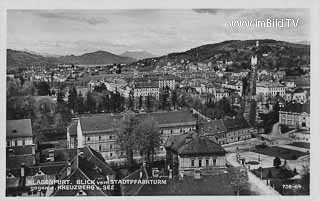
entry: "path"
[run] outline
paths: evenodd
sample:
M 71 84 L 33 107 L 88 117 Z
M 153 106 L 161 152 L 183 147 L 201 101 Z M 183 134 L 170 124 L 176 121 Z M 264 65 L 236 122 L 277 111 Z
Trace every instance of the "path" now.
M 258 195 L 280 195 L 279 193 L 269 186 L 267 186 L 264 180 L 261 180 L 254 175 L 254 174 L 247 170 L 248 176 L 248 182 L 249 182 L 251 186 L 251 190 L 255 191 Z M 231 154 L 227 154 L 226 157 L 227 160 L 231 165 L 236 167 L 241 166 L 237 161 L 236 158 L 236 153 L 229 153 Z

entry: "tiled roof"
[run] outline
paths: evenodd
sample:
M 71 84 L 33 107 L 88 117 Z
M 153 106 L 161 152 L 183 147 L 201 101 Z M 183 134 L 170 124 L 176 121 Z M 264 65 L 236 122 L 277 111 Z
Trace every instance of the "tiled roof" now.
M 158 124 L 161 128 L 161 125 L 168 124 L 176 124 L 190 122 L 196 123 L 196 119 L 192 114 L 190 111 L 174 111 L 172 112 L 159 112 L 142 114 L 138 114 L 138 117 L 141 118 L 153 118 Z
M 75 184 L 77 180 L 89 180 L 87 179 L 95 180 L 99 180 L 101 179 L 106 180 L 108 175 L 114 175 L 115 173 L 104 160 L 101 155 L 97 152 L 88 147 L 83 147 L 79 155 L 75 156 L 71 163 L 72 169 L 71 175 L 67 177 L 65 173 L 66 167 L 61 171 L 61 175 L 60 179 L 69 179 L 71 184 Z M 54 193 L 55 196 L 75 195 L 80 191 L 76 190 L 59 190 Z M 87 195 L 107 195 L 111 192 L 102 190 L 95 189 L 93 190 L 84 190 Z
M 17 120 L 7 120 L 6 131 L 6 136 L 10 138 L 23 137 L 32 137 L 32 133 L 31 120 L 29 119 L 21 119 Z
M 227 130 L 227 132 L 240 129 L 250 128 L 250 126 L 244 117 L 236 117 L 238 118 L 230 119 L 223 120 L 223 122 Z
M 81 125 L 82 130 L 84 133 L 89 132 L 102 131 L 111 130 L 119 128 L 119 122 L 123 117 L 123 115 L 118 115 L 102 114 L 100 115 L 84 117 L 79 117 Z M 166 126 L 172 124 L 179 124 L 190 123 L 195 125 L 196 123 L 196 119 L 192 114 L 190 111 L 174 111 L 172 112 L 164 112 L 144 113 L 136 114 L 139 119 L 142 119 L 151 118 L 157 122 L 159 126 L 159 127 Z
M 298 103 L 294 104 L 288 104 L 281 110 L 288 112 L 302 113 L 305 112 L 309 114 L 310 114 L 310 104 L 301 104 Z
M 15 168 L 20 167 L 23 162 L 26 166 L 32 166 L 35 159 L 35 156 L 30 154 L 26 154 L 24 155 L 7 155 L 6 160 L 7 168 Z
M 78 118 L 80 119 L 81 128 L 83 132 L 88 132 L 93 131 L 91 132 L 98 131 L 103 131 L 117 128 L 119 123 L 119 121 L 122 117 L 122 115 L 116 115 L 104 114 L 102 115 L 93 116 L 87 117 L 82 117 Z
M 76 119 L 74 120 L 72 120 L 71 125 L 69 127 L 69 132 L 70 136 L 77 136 L 77 128 L 78 120 Z
M 213 121 L 202 123 L 204 124 L 200 127 L 204 130 L 201 130 L 205 133 L 209 133 L 207 134 L 214 135 L 220 133 L 225 132 L 227 131 L 226 127 L 224 125 L 223 120 L 211 120 Z
M 206 137 L 204 136 L 200 136 L 192 132 L 179 136 L 173 136 L 169 137 L 168 142 L 165 147 L 179 154 L 180 155 L 213 155 L 211 154 L 219 155 L 223 155 L 225 154 L 225 150 L 218 144 L 212 141 Z M 172 139 L 169 138 L 174 138 Z

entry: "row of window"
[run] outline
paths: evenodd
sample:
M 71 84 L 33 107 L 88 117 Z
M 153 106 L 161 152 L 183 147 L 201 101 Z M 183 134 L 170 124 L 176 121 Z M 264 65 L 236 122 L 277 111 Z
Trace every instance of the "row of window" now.
M 199 159 L 197 165 L 195 164 L 196 160 L 192 159 L 191 160 L 191 167 L 202 167 L 203 165 L 208 166 L 209 166 L 209 159 L 207 159 L 205 160 L 205 164 L 202 164 L 202 159 Z M 216 165 L 216 159 L 213 159 L 213 165 Z
M 110 135 L 109 136 L 109 140 L 113 140 L 115 137 L 116 136 Z M 91 137 L 87 137 L 87 140 L 88 142 L 92 140 L 92 138 Z M 102 141 L 102 136 L 98 136 L 98 140 L 101 141 Z
M 13 146 L 13 145 L 12 145 L 10 140 L 8 140 L 7 143 L 7 147 Z M 15 146 L 18 146 L 18 140 L 14 140 L 14 147 Z M 25 140 L 22 140 L 22 144 L 23 146 L 26 145 Z

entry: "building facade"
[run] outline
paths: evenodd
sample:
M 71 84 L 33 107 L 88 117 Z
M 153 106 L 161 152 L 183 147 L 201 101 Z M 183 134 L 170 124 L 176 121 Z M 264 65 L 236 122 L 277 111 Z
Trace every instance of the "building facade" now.
M 166 159 L 167 163 L 172 170 L 174 174 L 187 175 L 193 175 L 195 171 L 199 171 L 207 169 L 214 168 L 225 167 L 226 163 L 225 154 L 225 150 L 218 144 L 206 137 L 200 136 L 194 132 L 190 132 L 181 135 L 171 136 L 167 141 L 165 146 L 167 151 L 166 154 Z
M 280 124 L 286 125 L 290 127 L 292 127 L 310 129 L 310 114 L 306 112 L 301 112 L 303 113 L 284 111 L 279 111 L 279 120 Z
M 99 114 L 85 116 L 74 119 L 67 131 L 68 146 L 72 148 L 88 146 L 99 152 L 106 160 L 117 160 L 125 157 L 125 151 L 120 149 L 120 147 L 117 142 L 117 136 L 119 132 L 120 124 L 124 117 L 123 115 Z M 161 145 L 158 154 L 165 154 L 164 144 L 169 136 L 182 134 L 182 133 L 196 129 L 196 120 L 190 111 L 174 111 L 172 112 L 161 112 L 134 114 L 138 119 L 142 120 L 148 118 L 152 119 L 157 122 L 161 136 Z M 133 156 L 139 156 L 138 150 Z

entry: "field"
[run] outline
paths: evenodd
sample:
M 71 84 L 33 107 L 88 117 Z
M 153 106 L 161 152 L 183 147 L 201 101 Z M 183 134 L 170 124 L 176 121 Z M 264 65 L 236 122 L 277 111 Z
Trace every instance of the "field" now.
M 307 155 L 307 153 L 302 152 L 294 150 L 278 147 L 268 147 L 264 148 L 257 148 L 251 151 L 262 154 L 276 157 L 277 156 L 283 159 L 288 160 L 295 160 L 302 156 Z
M 310 149 L 310 143 L 300 142 L 294 142 L 290 144 L 287 145 L 298 147 Z

